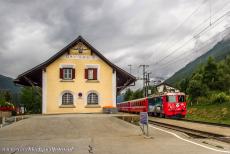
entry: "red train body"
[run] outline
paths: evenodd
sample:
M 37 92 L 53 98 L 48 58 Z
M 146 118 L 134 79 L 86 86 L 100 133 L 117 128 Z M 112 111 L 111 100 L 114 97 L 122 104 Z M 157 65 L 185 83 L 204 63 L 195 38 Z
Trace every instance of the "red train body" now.
M 185 94 L 180 92 L 178 93 L 166 93 L 159 95 L 155 95 L 150 97 L 129 101 L 118 103 L 117 106 L 118 110 L 124 112 L 138 113 L 141 112 L 147 112 L 152 115 L 164 117 L 164 116 L 169 117 L 185 117 L 187 109 L 186 110 L 186 105 Z

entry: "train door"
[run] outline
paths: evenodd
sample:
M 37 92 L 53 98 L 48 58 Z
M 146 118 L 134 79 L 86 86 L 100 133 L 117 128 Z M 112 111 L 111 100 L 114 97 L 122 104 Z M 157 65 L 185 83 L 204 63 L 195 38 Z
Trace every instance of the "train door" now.
M 160 101 L 161 101 L 160 112 L 160 117 L 165 117 L 165 105 L 166 97 L 165 96 L 161 96 Z
M 149 99 L 148 97 L 148 110 L 149 114 L 153 114 L 154 113 L 155 99 L 154 97 L 150 97 Z

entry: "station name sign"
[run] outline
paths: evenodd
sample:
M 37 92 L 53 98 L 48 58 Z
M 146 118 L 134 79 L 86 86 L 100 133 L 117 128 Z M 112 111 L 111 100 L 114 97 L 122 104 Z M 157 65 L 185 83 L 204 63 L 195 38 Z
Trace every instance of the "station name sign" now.
M 91 60 L 98 60 L 99 58 L 95 55 L 65 55 L 65 58 L 70 59 L 78 59 Z
M 140 112 L 140 123 L 144 125 L 148 125 L 148 113 L 146 112 Z

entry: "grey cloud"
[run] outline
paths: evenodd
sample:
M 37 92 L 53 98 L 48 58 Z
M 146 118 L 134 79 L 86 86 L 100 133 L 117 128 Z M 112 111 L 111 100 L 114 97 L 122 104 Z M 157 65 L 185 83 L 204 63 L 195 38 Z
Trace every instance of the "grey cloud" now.
M 106 1 L 100 0 L 48 0 L 44 1 L 36 0 L 24 0 L 16 1 L 11 0 L 7 1 L 0 1 L 0 70 L 0 74 L 3 74 L 15 77 L 20 73 L 38 64 L 47 59 L 58 51 L 78 36 L 81 35 L 113 62 L 124 69 L 129 70 L 127 64 L 133 64 L 134 74 L 138 76 L 138 64 L 150 64 L 149 71 L 154 72 L 153 75 L 166 77 L 173 73 L 187 62 L 186 60 L 181 64 L 174 65 L 178 67 L 157 70 L 157 66 L 153 63 L 168 54 L 168 48 L 177 42 L 184 39 L 192 30 L 192 25 L 200 22 L 200 20 L 207 16 L 209 9 L 203 5 L 202 12 L 197 14 L 192 20 L 184 25 L 169 39 L 169 34 L 204 0 L 186 1 L 188 0 L 148 0 L 144 1 L 124 0 L 113 1 L 111 0 Z M 216 2 L 218 7 L 223 3 Z

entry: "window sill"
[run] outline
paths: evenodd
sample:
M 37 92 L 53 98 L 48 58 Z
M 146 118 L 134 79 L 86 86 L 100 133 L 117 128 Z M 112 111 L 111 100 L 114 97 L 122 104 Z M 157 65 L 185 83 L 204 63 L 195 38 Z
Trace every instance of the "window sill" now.
M 99 80 L 86 80 L 87 83 L 99 83 Z
M 75 108 L 77 106 L 73 105 L 60 105 L 59 108 Z
M 101 106 L 99 105 L 86 105 L 85 108 L 101 108 Z
M 60 80 L 60 82 L 74 82 L 74 80 L 67 80 L 64 79 Z

